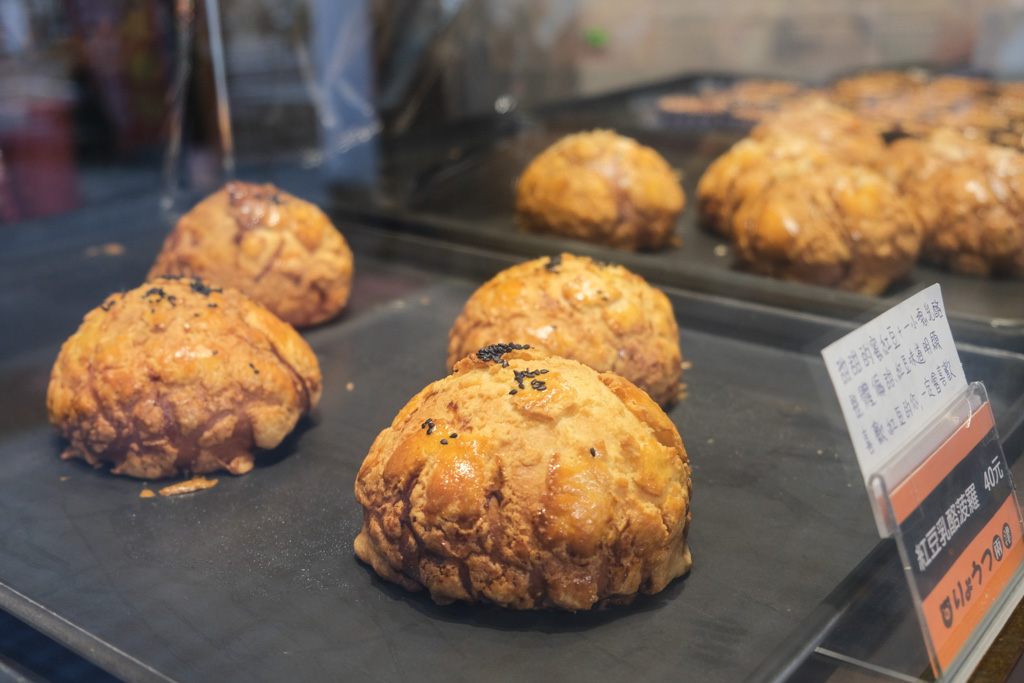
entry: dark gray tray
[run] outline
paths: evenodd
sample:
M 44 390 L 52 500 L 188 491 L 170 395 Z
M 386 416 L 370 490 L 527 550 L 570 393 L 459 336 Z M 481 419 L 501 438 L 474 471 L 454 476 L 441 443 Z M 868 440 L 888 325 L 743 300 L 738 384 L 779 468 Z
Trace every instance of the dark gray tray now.
M 693 463 L 692 572 L 655 596 L 639 598 L 633 605 L 589 614 L 517 613 L 476 606 L 435 606 L 428 598 L 387 585 L 354 558 L 351 545 L 362 519 L 352 493 L 355 474 L 375 435 L 416 391 L 443 374 L 447 332 L 467 296 L 483 278 L 512 262 L 514 257 L 405 239 L 381 240 L 379 233 L 351 227 L 347 233 L 357 250 L 357 279 L 352 310 L 337 322 L 306 334 L 323 364 L 325 392 L 318 414 L 244 477 L 222 476 L 214 489 L 175 498 L 141 499 L 142 482 L 58 459 L 60 444 L 34 411 L 20 429 L 7 429 L 0 443 L 0 606 L 125 680 L 266 680 L 351 678 L 373 680 L 738 680 L 752 673 L 879 542 L 858 471 L 818 350 L 851 327 L 831 319 L 670 290 L 680 323 L 689 397 L 671 410 Z M 1024 356 L 967 346 L 960 349 L 968 379 L 986 382 L 1004 439 L 1019 449 Z M 16 401 L 41 406 L 47 370 L 60 339 L 53 339 L 0 372 L 0 389 L 18 385 Z M 413 256 L 427 265 L 417 271 L 402 263 Z
M 964 276 L 919 263 L 903 281 L 894 284 L 882 297 L 871 297 L 734 271 L 727 242 L 698 227 L 696 185 L 705 168 L 744 134 L 746 127 L 702 119 L 659 116 L 656 107 L 658 93 L 692 90 L 703 80 L 687 79 L 649 91 L 635 91 L 544 110 L 531 115 L 483 119 L 395 139 L 384 145 L 381 180 L 384 191 L 368 203 L 365 195 L 337 197 L 334 206 L 338 213 L 394 229 L 533 257 L 563 249 L 622 263 L 651 280 L 670 285 L 803 311 L 846 317 L 890 305 L 938 281 L 959 338 L 1024 352 L 1024 280 Z M 676 225 L 683 246 L 650 252 L 632 253 L 561 238 L 518 233 L 514 221 L 514 194 L 518 176 L 535 155 L 566 134 L 596 127 L 612 127 L 658 150 L 681 175 L 688 202 Z

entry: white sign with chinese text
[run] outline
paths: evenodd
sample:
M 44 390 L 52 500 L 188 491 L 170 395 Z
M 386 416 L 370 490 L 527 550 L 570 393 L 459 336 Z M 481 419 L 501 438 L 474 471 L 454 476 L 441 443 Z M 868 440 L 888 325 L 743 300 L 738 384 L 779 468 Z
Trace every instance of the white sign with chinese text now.
M 841 407 L 865 481 L 899 450 L 913 434 L 933 420 L 948 401 L 965 390 L 967 385 L 946 315 L 939 285 L 935 284 L 911 297 L 823 349 L 822 354 Z

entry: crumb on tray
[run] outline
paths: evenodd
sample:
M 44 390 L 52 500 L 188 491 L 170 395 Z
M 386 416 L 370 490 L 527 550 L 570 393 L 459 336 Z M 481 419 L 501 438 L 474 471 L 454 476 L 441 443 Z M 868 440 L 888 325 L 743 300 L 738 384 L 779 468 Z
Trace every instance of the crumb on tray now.
M 164 487 L 159 490 L 160 495 L 165 496 L 169 496 L 192 492 L 213 487 L 218 483 L 218 479 L 208 479 L 204 477 L 197 477 Z

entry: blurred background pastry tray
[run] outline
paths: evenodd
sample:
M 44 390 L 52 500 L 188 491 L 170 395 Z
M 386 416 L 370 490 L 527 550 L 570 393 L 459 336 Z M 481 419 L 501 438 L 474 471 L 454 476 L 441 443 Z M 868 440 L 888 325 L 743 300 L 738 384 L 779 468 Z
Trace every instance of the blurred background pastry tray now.
M 415 131 L 381 142 L 380 191 L 375 194 L 337 192 L 331 203 L 335 214 L 389 228 L 533 257 L 559 250 L 588 254 L 622 264 L 658 283 L 750 301 L 844 318 L 887 307 L 920 288 L 939 282 L 961 338 L 979 334 L 1006 348 L 1024 351 L 1024 280 L 964 276 L 921 263 L 905 279 L 891 287 L 884 297 L 872 297 L 740 272 L 732 268 L 733 258 L 728 243 L 699 227 L 695 187 L 706 166 L 745 134 L 751 123 L 724 116 L 669 116 L 657 106 L 661 94 L 693 92 L 725 80 L 693 77 L 654 87 L 541 109 L 534 113 L 497 115 L 426 130 Z M 535 155 L 568 133 L 608 126 L 658 150 L 680 174 L 688 202 L 675 229 L 683 245 L 662 250 L 632 253 L 565 238 L 519 233 L 514 222 L 515 185 L 521 172 Z
M 11 416 L 0 427 L 0 607 L 125 680 L 554 680 L 667 680 L 736 681 L 752 674 L 879 543 L 861 478 L 818 350 L 853 326 L 831 318 L 667 287 L 681 327 L 687 396 L 668 412 L 683 436 L 693 467 L 692 571 L 657 595 L 639 597 L 632 605 L 587 613 L 515 612 L 468 605 L 435 606 L 428 597 L 386 584 L 355 558 L 351 546 L 363 519 L 353 495 L 354 477 L 375 436 L 419 389 L 445 374 L 447 332 L 473 288 L 520 257 L 351 225 L 343 227 L 357 255 L 353 303 L 340 319 L 304 334 L 322 363 L 325 391 L 318 413 L 245 476 L 220 475 L 214 488 L 176 497 L 139 497 L 162 486 L 59 460 L 61 445 L 46 423 L 45 394 L 48 372 L 61 342 L 108 292 L 138 283 L 160 244 L 160 234 L 114 225 L 106 236 L 123 241 L 122 253 L 95 266 L 73 240 L 34 250 L 23 244 L 0 257 L 0 309 L 8 337 L 34 321 L 39 290 L 62 292 L 76 305 L 55 311 L 49 334 L 0 357 L 1 412 Z M 1022 451 L 1024 355 L 964 344 L 960 350 L 968 379 L 986 382 L 1011 461 Z

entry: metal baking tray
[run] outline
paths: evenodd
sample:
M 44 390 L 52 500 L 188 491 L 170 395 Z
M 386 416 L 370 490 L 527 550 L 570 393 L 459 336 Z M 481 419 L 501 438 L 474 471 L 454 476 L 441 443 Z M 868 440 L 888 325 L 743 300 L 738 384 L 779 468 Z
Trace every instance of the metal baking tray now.
M 735 681 L 755 674 L 879 542 L 861 478 L 818 351 L 853 326 L 835 319 L 668 288 L 681 328 L 688 396 L 668 412 L 683 436 L 693 467 L 692 571 L 656 596 L 642 596 L 628 606 L 586 613 L 514 612 L 469 605 L 436 606 L 426 597 L 383 582 L 353 556 L 352 543 L 362 519 L 353 495 L 354 476 L 374 437 L 421 387 L 443 375 L 447 332 L 465 300 L 480 282 L 519 257 L 352 226 L 343 227 L 357 254 L 352 308 L 337 321 L 305 333 L 323 365 L 325 391 L 320 408 L 281 447 L 261 457 L 254 471 L 241 477 L 221 476 L 213 489 L 173 498 L 139 498 L 146 483 L 59 459 L 61 444 L 45 423 L 45 378 L 64 334 L 44 339 L 0 364 L 1 407 L 31 406 L 0 433 L 0 607 L 122 679 L 135 681 L 335 679 L 398 680 L 665 680 Z M 21 266 L 22 275 L 45 271 L 78 300 L 100 302 L 112 283 L 139 278 L 160 238 L 146 235 L 127 241 L 132 258 L 110 260 L 100 278 L 59 249 L 41 250 Z M 968 379 L 986 382 L 1003 440 L 1019 454 L 1024 355 L 964 345 L 960 349 Z M 17 298 L 40 284 L 10 275 L 0 306 L 7 336 L 34 320 L 39 307 L 19 305 Z M 62 311 L 53 327 L 73 330 L 83 311 Z
M 1024 280 L 969 277 L 919 263 L 904 280 L 893 285 L 883 297 L 872 297 L 739 272 L 732 267 L 733 259 L 727 242 L 699 228 L 695 187 L 706 166 L 743 136 L 750 125 L 724 118 L 666 116 L 656 108 L 660 94 L 699 91 L 710 79 L 693 77 L 658 86 L 547 108 L 531 113 L 488 117 L 417 132 L 382 141 L 380 192 L 373 195 L 338 194 L 333 206 L 341 214 L 389 228 L 533 257 L 561 249 L 617 261 L 652 280 L 677 287 L 843 318 L 885 308 L 926 286 L 939 282 L 958 337 L 1024 352 Z M 515 184 L 521 172 L 535 155 L 566 134 L 597 127 L 610 127 L 656 149 L 679 171 L 688 202 L 675 228 L 683 244 L 677 248 L 634 253 L 562 238 L 518 233 L 514 219 Z

